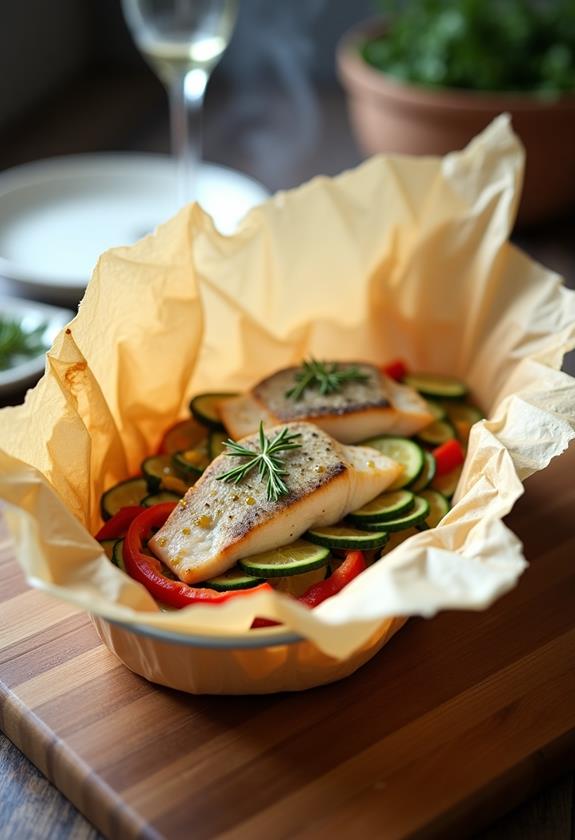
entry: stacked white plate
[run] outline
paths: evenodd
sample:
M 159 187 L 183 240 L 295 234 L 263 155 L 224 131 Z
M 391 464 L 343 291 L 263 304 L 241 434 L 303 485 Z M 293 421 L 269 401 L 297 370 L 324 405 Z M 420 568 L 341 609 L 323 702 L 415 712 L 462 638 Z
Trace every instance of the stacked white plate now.
M 113 153 L 107 154 L 70 156 L 35 162 L 0 173 L 0 275 L 16 290 L 48 300 L 77 301 L 81 296 L 99 255 L 109 247 L 131 244 L 176 213 L 176 173 L 172 159 L 164 155 Z M 203 164 L 198 175 L 198 201 L 211 214 L 221 233 L 231 234 L 247 211 L 264 200 L 269 194 L 259 183 L 234 170 L 210 164 Z

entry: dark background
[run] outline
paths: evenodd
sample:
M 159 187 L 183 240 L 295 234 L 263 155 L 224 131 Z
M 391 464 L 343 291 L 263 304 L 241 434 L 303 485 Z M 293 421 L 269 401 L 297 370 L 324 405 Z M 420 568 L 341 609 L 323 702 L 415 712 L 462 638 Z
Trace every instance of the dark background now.
M 29 0 L 23 3 L 3 2 L 0 23 L 0 168 L 55 154 L 116 149 L 168 151 L 167 103 L 162 86 L 137 52 L 122 17 L 120 0 Z M 340 98 L 334 63 L 334 47 L 347 27 L 373 13 L 371 0 L 288 0 L 242 0 L 235 33 L 223 60 L 215 70 L 207 92 L 205 158 L 216 162 L 228 163 L 259 178 L 271 189 L 291 186 L 318 172 L 332 174 L 360 159 L 350 142 L 348 125 L 338 126 L 338 132 L 345 134 L 346 154 L 334 157 L 323 141 L 331 116 L 323 113 L 317 97 Z

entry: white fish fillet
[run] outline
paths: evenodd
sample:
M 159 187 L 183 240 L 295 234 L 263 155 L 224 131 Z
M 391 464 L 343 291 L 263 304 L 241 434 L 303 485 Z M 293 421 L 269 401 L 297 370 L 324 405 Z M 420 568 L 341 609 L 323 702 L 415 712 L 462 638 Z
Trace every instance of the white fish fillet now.
M 307 423 L 290 423 L 290 432 L 298 433 L 301 447 L 281 454 L 288 472 L 284 479 L 290 493 L 275 502 L 267 500 L 266 482 L 254 470 L 239 484 L 226 483 L 216 478 L 240 462 L 237 458 L 222 454 L 214 460 L 176 508 L 165 524 L 149 543 L 153 551 L 185 582 L 192 583 L 206 580 L 231 568 L 238 559 L 291 543 L 311 527 L 332 524 L 374 498 L 393 482 L 400 470 L 396 462 L 367 447 L 351 447 L 340 444 L 315 426 Z M 241 442 L 250 448 L 258 449 L 258 437 L 254 435 Z M 280 426 L 267 436 L 281 431 Z
M 380 434 L 412 435 L 433 421 L 425 401 L 413 388 L 398 383 L 386 376 L 376 366 L 354 362 L 355 367 L 369 378 L 364 382 L 346 381 L 340 391 L 322 396 L 316 389 L 308 389 L 297 402 L 285 395 L 293 385 L 298 368 L 285 368 L 257 384 L 251 392 L 225 401 L 220 406 L 221 418 L 229 434 L 236 439 L 255 432 L 261 419 L 268 426 L 297 420 L 312 422 L 341 442 L 355 443 Z M 341 367 L 350 367 L 347 362 Z

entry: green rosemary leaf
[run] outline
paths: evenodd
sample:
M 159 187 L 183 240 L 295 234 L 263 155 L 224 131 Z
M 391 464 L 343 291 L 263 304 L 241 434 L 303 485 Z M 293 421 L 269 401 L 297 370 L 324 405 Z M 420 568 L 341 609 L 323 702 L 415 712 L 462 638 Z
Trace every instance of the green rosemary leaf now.
M 301 368 L 295 373 L 295 385 L 285 393 L 285 397 L 298 401 L 308 388 L 316 388 L 322 396 L 341 391 L 345 382 L 352 381 L 360 382 L 369 380 L 368 374 L 361 372 L 355 365 L 348 367 L 342 367 L 335 363 L 321 362 L 316 360 L 312 357 L 302 363 Z
M 271 441 L 265 434 L 262 421 L 259 430 L 259 443 L 260 451 L 249 449 L 229 439 L 225 444 L 228 449 L 227 456 L 248 458 L 245 462 L 236 466 L 216 478 L 220 480 L 237 484 L 241 481 L 256 468 L 261 479 L 267 482 L 267 497 L 269 501 L 277 501 L 280 497 L 290 493 L 282 477 L 288 474 L 285 464 L 279 453 L 299 448 L 301 444 L 295 441 L 300 437 L 300 433 L 291 433 L 286 425 Z

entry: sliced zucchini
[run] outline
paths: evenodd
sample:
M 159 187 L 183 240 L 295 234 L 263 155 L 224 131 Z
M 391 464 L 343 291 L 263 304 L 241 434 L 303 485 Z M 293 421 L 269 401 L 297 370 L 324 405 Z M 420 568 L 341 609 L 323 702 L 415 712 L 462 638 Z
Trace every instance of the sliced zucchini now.
M 369 533 L 363 530 L 343 525 L 326 526 L 308 531 L 304 536 L 311 542 L 332 549 L 360 549 L 368 550 L 383 547 L 388 539 L 386 525 L 382 524 L 376 528 L 374 526 Z M 368 528 L 368 522 L 364 527 Z
M 265 578 L 272 577 L 281 577 L 301 574 L 327 565 L 329 557 L 329 550 L 313 544 L 309 541 L 299 539 L 292 544 L 245 558 L 239 561 L 241 568 L 250 574 Z
M 226 432 L 213 430 L 209 433 L 208 444 L 208 453 L 211 460 L 212 460 L 227 450 L 225 443 L 229 437 Z
M 167 502 L 177 502 L 182 498 L 181 494 L 177 494 L 169 491 L 161 491 L 154 494 L 149 494 L 142 499 L 141 504 L 144 507 L 151 507 L 155 505 Z
M 426 400 L 427 406 L 429 411 L 433 416 L 435 420 L 441 420 L 445 419 L 446 415 L 446 409 L 440 403 L 433 400 Z
M 349 515 L 349 519 L 360 525 L 365 522 L 373 521 L 382 522 L 388 519 L 394 519 L 399 515 L 407 512 L 414 506 L 414 497 L 413 493 L 407 490 L 399 490 L 381 494 L 361 508 Z
M 419 529 L 416 527 L 415 527 L 391 533 L 389 540 L 382 553 L 382 557 L 388 554 L 396 547 L 409 538 L 419 533 Z
M 236 566 L 223 574 L 202 582 L 200 586 L 211 588 L 217 591 L 224 591 L 246 589 L 257 586 L 264 582 L 262 578 L 259 578 L 247 573 L 241 567 Z
M 418 444 L 407 438 L 391 436 L 378 436 L 362 442 L 363 446 L 369 446 L 398 462 L 404 469 L 388 489 L 393 490 L 400 489 L 415 481 L 420 474 L 424 466 L 424 451 Z
M 324 580 L 330 571 L 328 565 L 305 573 L 283 577 L 273 578 L 270 582 L 275 590 L 285 593 L 297 598 L 304 594 L 310 587 Z
M 174 453 L 171 456 L 171 462 L 176 475 L 182 479 L 193 484 L 209 464 L 210 460 L 207 449 L 207 440 L 205 444 L 201 444 L 194 448 Z
M 451 405 L 446 405 L 448 416 L 455 429 L 457 436 L 462 443 L 466 445 L 472 425 L 481 420 L 483 416 L 480 410 L 474 406 L 466 404 L 454 403 Z
M 414 498 L 414 504 L 411 510 L 403 515 L 391 520 L 387 520 L 381 523 L 366 522 L 364 527 L 370 531 L 380 528 L 385 528 L 386 531 L 393 532 L 416 526 L 421 522 L 425 521 L 429 513 L 429 502 L 417 494 Z
M 446 399 L 461 399 L 465 397 L 468 392 L 467 385 L 454 377 L 437 374 L 425 373 L 407 374 L 404 378 L 404 383 L 410 386 L 416 390 L 426 398 Z
M 101 540 L 100 543 L 104 552 L 108 558 L 108 559 L 113 560 L 113 554 L 114 546 L 117 541 L 116 539 L 110 539 L 108 540 Z
M 174 424 L 165 434 L 160 449 L 162 453 L 168 454 L 193 448 L 197 446 L 202 442 L 207 440 L 206 432 L 205 428 L 201 425 L 192 417 Z
M 425 521 L 428 528 L 435 528 L 447 513 L 450 509 L 450 504 L 447 498 L 437 491 L 432 489 L 428 489 L 421 492 L 421 496 L 429 502 L 429 513 Z
M 458 466 L 456 469 L 444 475 L 435 475 L 431 483 L 431 488 L 443 494 L 446 498 L 450 500 L 454 494 L 462 471 L 462 466 Z
M 238 396 L 237 393 L 227 392 L 220 393 L 206 393 L 195 396 L 191 401 L 189 407 L 193 416 L 199 423 L 208 428 L 219 430 L 224 430 L 218 410 L 218 404 L 227 398 Z
M 150 493 L 155 493 L 161 490 L 165 490 L 174 492 L 184 494 L 190 486 L 190 482 L 182 480 L 176 473 L 172 463 L 171 455 L 162 455 L 152 456 L 144 460 L 141 466 L 142 472 L 147 482 L 147 485 Z
M 438 446 L 455 437 L 455 432 L 451 423 L 445 420 L 436 420 L 418 432 L 417 437 L 418 441 L 423 444 L 429 446 L 434 447 Z
M 147 481 L 143 478 L 139 477 L 123 481 L 117 484 L 105 492 L 101 497 L 100 506 L 102 518 L 105 520 L 109 519 L 123 507 L 139 505 L 148 492 Z
M 422 471 L 415 481 L 410 485 L 409 489 L 414 493 L 418 493 L 429 485 L 435 474 L 436 468 L 436 463 L 432 454 L 428 452 L 424 452 L 424 466 Z
M 112 562 L 119 568 L 123 571 L 126 572 L 125 566 L 123 558 L 123 551 L 124 539 L 120 539 L 115 541 L 113 548 L 112 558 Z

